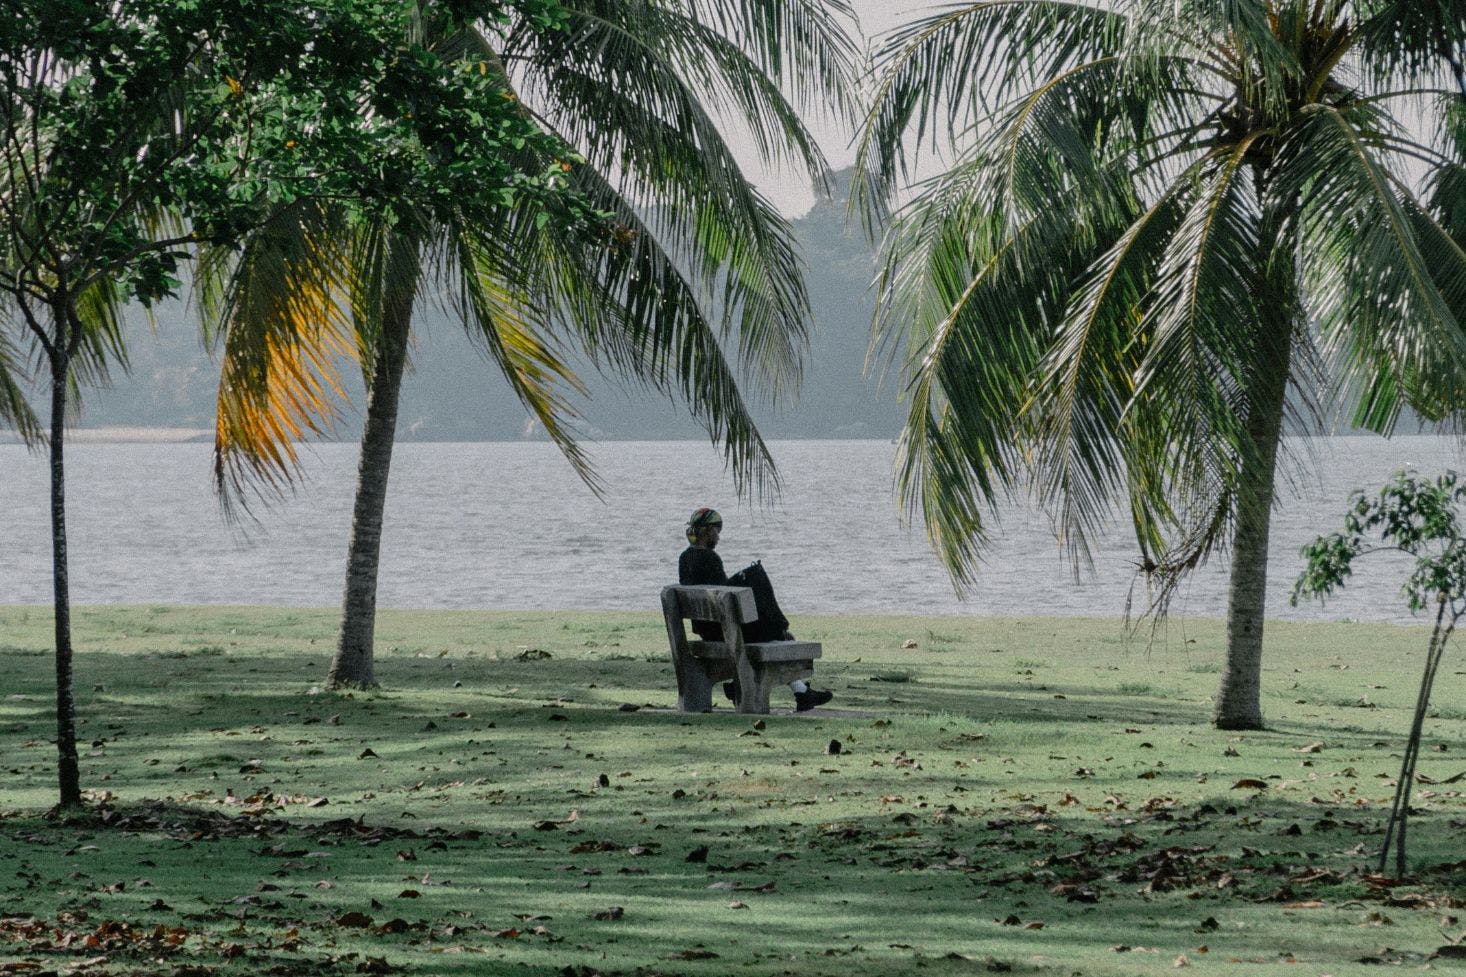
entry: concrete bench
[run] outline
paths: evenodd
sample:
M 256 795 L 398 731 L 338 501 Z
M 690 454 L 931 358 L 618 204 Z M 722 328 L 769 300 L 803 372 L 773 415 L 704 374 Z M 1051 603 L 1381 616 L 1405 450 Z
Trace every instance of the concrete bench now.
M 737 677 L 740 687 L 739 713 L 768 714 L 770 692 L 777 686 L 812 677 L 814 660 L 822 656 L 820 643 L 803 641 L 744 642 L 740 624 L 758 619 L 752 589 L 744 587 L 708 586 L 668 586 L 660 592 L 678 688 L 678 710 L 685 712 L 705 712 L 711 710 L 714 685 Z M 712 622 L 719 625 L 725 640 L 719 642 L 705 641 L 687 634 L 686 621 Z

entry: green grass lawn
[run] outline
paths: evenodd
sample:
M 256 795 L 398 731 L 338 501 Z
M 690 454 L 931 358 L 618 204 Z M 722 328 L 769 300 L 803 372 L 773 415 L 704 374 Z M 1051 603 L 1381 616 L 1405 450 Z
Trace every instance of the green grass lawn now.
M 49 611 L 0 607 L 0 974 L 203 974 L 826 975 L 1037 973 L 1058 977 L 1173 973 L 1179 966 L 1235 974 L 1375 974 L 1381 964 L 1462 969 L 1461 960 L 1430 955 L 1466 934 L 1466 720 L 1464 666 L 1443 668 L 1420 762 L 1408 879 L 1378 877 L 1373 870 L 1414 697 L 1426 631 L 1367 625 L 1269 625 L 1263 733 L 1218 733 L 1206 723 L 1221 661 L 1221 626 L 1208 620 L 1176 624 L 1149 649 L 1109 621 L 804 616 L 795 622 L 799 637 L 825 642 L 816 682 L 837 692 L 833 708 L 792 717 L 786 692 L 762 723 L 730 712 L 678 715 L 662 623 L 655 614 L 384 612 L 378 630 L 380 692 L 323 694 L 336 613 L 285 608 L 80 608 L 76 624 L 82 776 L 97 809 L 86 818 L 48 819 L 55 792 Z

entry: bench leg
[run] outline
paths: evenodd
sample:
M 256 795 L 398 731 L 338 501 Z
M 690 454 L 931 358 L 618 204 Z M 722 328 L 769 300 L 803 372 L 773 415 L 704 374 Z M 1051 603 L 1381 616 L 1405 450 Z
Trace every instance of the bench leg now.
M 738 679 L 740 686 L 740 700 L 737 707 L 738 712 L 748 714 L 768 714 L 770 710 L 769 703 L 773 685 L 772 675 L 765 669 L 756 667 L 745 656 L 737 662 Z
M 712 692 L 714 683 L 708 669 L 699 661 L 689 656 L 682 661 L 676 670 L 678 681 L 678 710 L 683 712 L 707 713 L 713 709 Z
M 796 679 L 811 679 L 814 672 L 812 661 L 797 661 L 770 663 L 756 665 L 745 661 L 739 663 L 739 680 L 743 690 L 738 712 L 768 714 L 770 710 L 770 699 L 773 691 Z

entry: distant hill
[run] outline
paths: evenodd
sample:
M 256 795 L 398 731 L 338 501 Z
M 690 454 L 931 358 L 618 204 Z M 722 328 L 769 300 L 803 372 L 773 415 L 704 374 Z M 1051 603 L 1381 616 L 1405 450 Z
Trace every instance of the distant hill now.
M 837 179 L 838 192 L 795 222 L 795 234 L 808 268 L 807 280 L 814 311 L 812 337 L 801 396 L 792 409 L 757 411 L 761 431 L 769 438 L 893 437 L 899 429 L 901 413 L 894 394 L 863 374 L 872 309 L 873 249 L 845 221 L 847 173 Z M 506 382 L 471 343 L 461 326 L 437 313 L 419 314 L 411 372 L 405 380 L 399 425 L 403 440 L 509 440 L 539 436 Z M 201 345 L 194 315 L 181 301 L 160 307 L 155 331 L 141 314 L 131 317 L 129 341 L 130 371 L 116 375 L 110 388 L 84 391 L 81 428 L 212 428 L 217 368 Z M 642 390 L 626 389 L 597 377 L 589 368 L 582 372 L 591 396 L 579 402 L 586 434 L 612 440 L 699 437 L 701 432 L 682 405 Z M 354 439 L 359 429 L 363 399 L 359 375 L 351 377 L 352 404 L 334 436 Z

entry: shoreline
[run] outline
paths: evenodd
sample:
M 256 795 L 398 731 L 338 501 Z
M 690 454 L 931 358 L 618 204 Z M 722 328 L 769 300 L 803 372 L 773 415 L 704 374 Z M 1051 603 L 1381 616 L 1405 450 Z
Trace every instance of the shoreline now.
M 93 428 L 68 428 L 66 432 L 66 444 L 155 444 L 212 443 L 214 436 L 213 429 L 176 427 L 105 426 Z M 23 445 L 21 439 L 12 431 L 0 431 L 0 444 Z
M 1150 643 L 1153 629 L 1146 623 L 1137 628 L 1112 615 L 1046 615 L 853 612 L 813 612 L 796 613 L 793 620 L 817 627 L 860 625 L 868 627 L 943 627 L 980 630 L 989 627 L 1022 626 L 1082 627 L 1108 630 L 1132 643 Z M 378 620 L 409 618 L 532 620 L 562 618 L 578 622 L 615 621 L 662 624 L 661 612 L 650 604 L 644 608 L 524 608 L 394 607 L 378 606 Z M 72 615 L 144 614 L 210 617 L 237 614 L 276 615 L 311 618 L 312 623 L 335 623 L 342 610 L 335 605 L 222 603 L 196 604 L 148 602 L 138 603 L 91 603 L 72 600 Z M 1430 622 L 1423 619 L 1408 622 L 1344 618 L 1336 620 L 1299 620 L 1270 617 L 1264 622 L 1270 629 L 1345 628 L 1387 628 L 1393 631 L 1430 630 Z M 1154 629 L 1156 645 L 1168 641 L 1166 634 L 1181 640 L 1189 630 L 1225 629 L 1224 617 L 1174 616 Z M 50 619 L 51 602 L 0 602 L 0 622 L 9 614 L 41 614 Z
M 211 428 L 181 427 L 157 427 L 141 425 L 108 425 L 93 427 L 67 427 L 67 444 L 151 444 L 212 443 L 215 431 Z M 424 444 L 529 444 L 553 446 L 553 442 L 546 436 L 466 439 L 458 438 L 415 438 L 408 432 L 400 432 L 395 440 L 403 443 Z M 775 436 L 766 439 L 768 443 L 839 442 L 879 442 L 895 444 L 899 435 L 832 433 L 827 435 Z M 707 445 L 706 439 L 692 436 L 662 437 L 618 437 L 590 434 L 581 439 L 586 444 L 681 443 Z M 1320 435 L 1310 434 L 1287 434 L 1286 439 L 1301 442 L 1326 441 L 1342 438 L 1378 438 L 1373 432 L 1350 430 Z M 296 446 L 345 445 L 358 446 L 359 438 L 344 436 L 340 437 L 322 437 L 293 442 Z M 1394 434 L 1393 439 L 1421 437 L 1455 441 L 1456 435 L 1427 431 L 1414 431 Z M 13 430 L 0 429 L 0 445 L 23 445 L 22 441 Z

